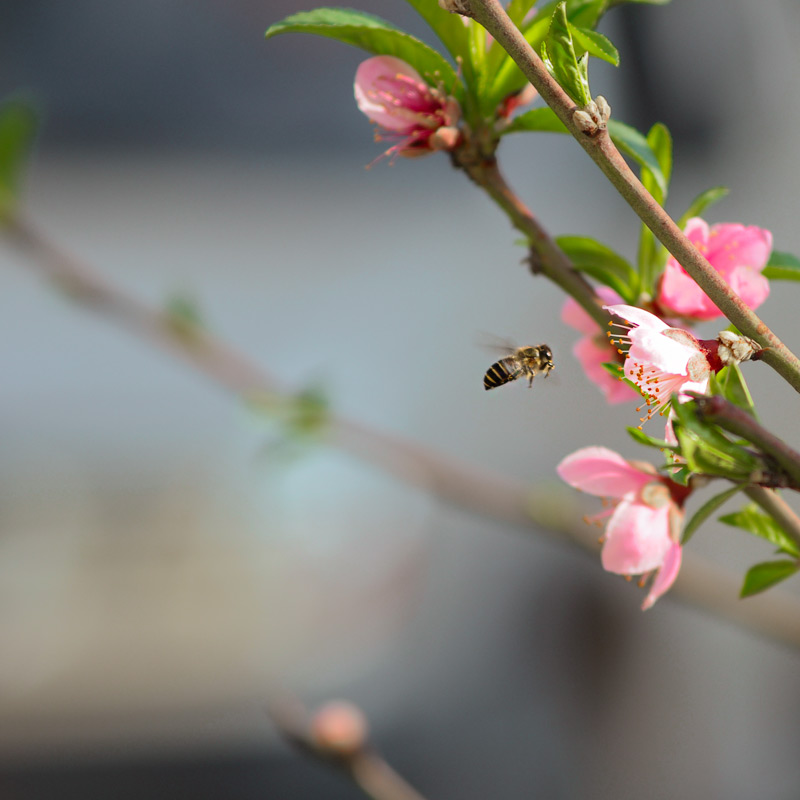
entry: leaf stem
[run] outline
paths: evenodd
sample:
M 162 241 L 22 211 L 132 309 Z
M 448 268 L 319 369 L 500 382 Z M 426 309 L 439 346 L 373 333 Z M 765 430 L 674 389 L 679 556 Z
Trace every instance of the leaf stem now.
M 548 72 L 543 62 L 508 16 L 499 0 L 464 0 L 472 17 L 483 26 L 508 53 L 546 102 L 644 223 L 733 324 L 745 335 L 753 339 L 766 349 L 762 359 L 779 373 L 796 391 L 800 392 L 800 361 L 741 299 L 692 244 L 671 218 L 649 193 L 634 174 L 604 130 L 595 136 L 588 136 L 578 129 L 573 121 L 574 103 Z

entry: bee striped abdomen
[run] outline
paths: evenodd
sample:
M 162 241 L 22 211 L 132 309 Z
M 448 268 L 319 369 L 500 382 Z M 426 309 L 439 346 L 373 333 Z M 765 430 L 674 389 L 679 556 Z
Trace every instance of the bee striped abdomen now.
M 519 373 L 517 369 L 509 370 L 506 364 L 507 359 L 501 359 L 490 366 L 484 377 L 484 386 L 485 390 L 489 390 L 505 384 L 514 380 L 519 377 Z

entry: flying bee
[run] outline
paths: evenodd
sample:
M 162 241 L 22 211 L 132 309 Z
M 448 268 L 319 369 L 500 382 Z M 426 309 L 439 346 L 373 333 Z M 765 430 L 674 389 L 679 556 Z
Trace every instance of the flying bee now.
M 554 367 L 552 352 L 549 346 L 544 343 L 537 346 L 525 346 L 517 348 L 511 350 L 510 354 L 491 365 L 485 374 L 483 383 L 486 391 L 526 376 L 530 388 L 537 374 L 542 373 L 547 377 L 549 373 Z

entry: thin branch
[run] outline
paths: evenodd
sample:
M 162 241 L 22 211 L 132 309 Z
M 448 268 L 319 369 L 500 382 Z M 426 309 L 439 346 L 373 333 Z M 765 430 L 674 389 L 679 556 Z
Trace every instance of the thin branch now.
M 758 486 L 751 486 L 744 490 L 746 494 L 776 521 L 788 536 L 792 538 L 796 543 L 800 544 L 800 519 L 782 497 L 773 490 Z
M 472 158 L 454 155 L 454 163 L 466 172 L 473 182 L 486 192 L 508 216 L 514 227 L 528 239 L 532 253 L 531 269 L 535 273 L 541 272 L 578 302 L 581 306 L 597 323 L 603 331 L 610 320 L 608 313 L 602 309 L 602 302 L 591 285 L 574 267 L 570 260 L 542 226 L 534 215 L 507 183 L 499 169 L 495 157 L 482 158 L 479 154 Z
M 351 749 L 338 751 L 334 748 L 324 746 L 315 740 L 312 730 L 314 720 L 297 698 L 284 696 L 279 700 L 272 700 L 268 705 L 268 712 L 275 725 L 286 740 L 304 754 L 343 773 L 372 800 L 426 800 L 395 771 L 376 750 L 365 742 Z
M 721 428 L 754 444 L 764 453 L 772 457 L 793 482 L 792 488 L 800 488 L 800 454 L 787 445 L 784 441 L 765 429 L 750 415 L 721 396 L 704 396 L 690 391 L 689 395 L 693 397 L 699 414 L 712 421 Z
M 595 531 L 587 525 L 577 523 L 569 501 L 551 489 L 532 490 L 528 484 L 440 454 L 422 446 L 339 417 L 330 418 L 331 443 L 404 482 L 430 492 L 449 505 L 520 529 L 574 542 L 591 553 L 599 549 Z M 268 373 L 203 330 L 187 336 L 163 313 L 155 311 L 96 274 L 91 268 L 61 251 L 30 224 L 18 219 L 9 221 L 6 232 L 10 241 L 17 245 L 29 263 L 78 302 L 139 337 L 176 356 L 225 389 L 245 398 L 269 392 L 277 393 L 286 391 Z M 723 618 L 800 648 L 800 600 L 776 591 L 742 602 L 738 600 L 738 578 L 686 555 L 679 577 L 670 594 L 689 600 Z
M 499 0 L 462 0 L 468 7 L 470 15 L 486 29 L 508 53 L 546 102 L 644 223 L 728 318 L 744 334 L 768 349 L 762 358 L 800 393 L 800 361 L 741 299 L 693 245 L 672 219 L 647 191 L 622 157 L 606 131 L 590 137 L 577 128 L 573 120 L 575 104 L 548 72 L 543 62 L 508 16 Z

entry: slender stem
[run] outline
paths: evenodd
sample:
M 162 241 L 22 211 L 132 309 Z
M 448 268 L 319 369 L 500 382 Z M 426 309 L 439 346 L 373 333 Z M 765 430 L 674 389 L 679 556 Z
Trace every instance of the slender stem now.
M 796 543 L 800 545 L 800 519 L 782 497 L 773 490 L 758 486 L 751 486 L 744 490 L 746 494 L 776 521 L 788 536 L 792 538 Z
M 692 244 L 671 218 L 649 193 L 634 174 L 604 130 L 596 136 L 588 136 L 579 130 L 573 121 L 574 103 L 548 72 L 543 62 L 508 16 L 499 0 L 464 0 L 472 17 L 482 25 L 509 54 L 539 93 L 644 223 L 728 318 L 744 334 L 768 349 L 762 358 L 800 393 L 800 361 L 741 299 Z
M 711 420 L 721 428 L 754 444 L 763 452 L 772 457 L 793 482 L 792 488 L 800 488 L 800 453 L 792 449 L 782 440 L 762 427 L 753 417 L 721 396 L 717 395 L 708 397 L 694 393 L 689 393 L 694 399 L 699 413 Z
M 542 273 L 576 300 L 604 331 L 610 317 L 602 308 L 602 302 L 586 279 L 574 268 L 570 260 L 541 225 L 538 220 L 508 184 L 500 171 L 495 157 L 455 161 L 472 180 L 489 195 L 508 216 L 513 226 L 528 238 L 532 252 L 531 268 L 534 273 Z
M 410 485 L 429 491 L 447 504 L 526 531 L 571 541 L 592 554 L 598 550 L 597 533 L 588 526 L 576 523 L 573 507 L 550 488 L 534 490 L 526 483 L 459 461 L 425 447 L 335 416 L 329 421 L 333 444 Z M 209 334 L 200 331 L 187 337 L 162 313 L 155 311 L 95 273 L 89 266 L 66 254 L 44 237 L 33 225 L 16 218 L 4 228 L 9 240 L 23 252 L 29 264 L 66 291 L 69 297 L 151 344 L 175 355 L 217 384 L 241 397 L 284 391 L 280 384 L 260 367 Z M 681 573 L 671 593 L 754 631 L 800 647 L 800 600 L 780 592 L 770 592 L 756 601 L 738 602 L 738 578 L 692 555 L 684 557 Z
M 393 769 L 377 751 L 366 744 L 350 752 L 334 753 L 319 746 L 311 734 L 310 714 L 296 698 L 283 697 L 279 700 L 272 700 L 268 705 L 268 713 L 284 738 L 301 752 L 329 766 L 336 768 L 348 776 L 363 793 L 374 800 L 425 800 L 399 773 Z

